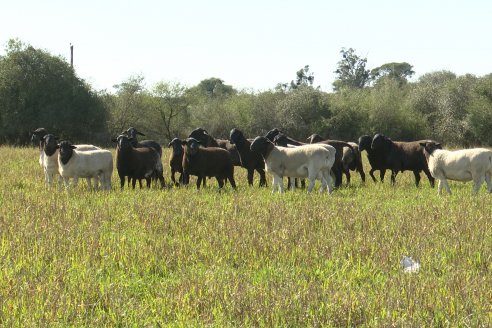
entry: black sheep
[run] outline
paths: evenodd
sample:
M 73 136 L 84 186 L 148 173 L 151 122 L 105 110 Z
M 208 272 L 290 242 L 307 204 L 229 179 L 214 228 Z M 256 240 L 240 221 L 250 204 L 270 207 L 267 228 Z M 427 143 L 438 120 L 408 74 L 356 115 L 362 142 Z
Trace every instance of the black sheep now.
M 394 185 L 396 176 L 398 172 L 402 172 L 408 170 L 414 172 L 416 186 L 419 187 L 420 177 L 420 172 L 424 171 L 429 180 L 431 187 L 434 187 L 434 179 L 430 173 L 424 152 L 424 148 L 421 144 L 430 140 L 423 140 L 408 142 L 403 142 L 393 141 L 389 138 L 381 134 L 376 134 L 373 139 L 371 145 L 372 150 L 379 151 L 387 168 L 392 170 L 391 181 Z
M 199 190 L 202 181 L 207 177 L 215 177 L 217 180 L 220 188 L 224 187 L 224 180 L 228 180 L 233 188 L 236 188 L 234 177 L 234 167 L 232 163 L 231 157 L 228 151 L 219 147 L 202 147 L 199 141 L 193 138 L 188 138 L 182 142 L 184 147 L 183 168 L 183 172 L 186 179 L 189 179 L 190 174 L 198 177 L 196 185 Z
M 261 154 L 254 152 L 250 149 L 251 142 L 247 139 L 246 139 L 241 131 L 235 128 L 230 131 L 230 142 L 235 145 L 239 153 L 241 162 L 241 166 L 247 169 L 248 173 L 247 179 L 250 186 L 253 185 L 253 180 L 254 170 L 256 170 L 260 176 L 259 187 L 267 186 L 266 182 L 265 169 L 265 163 Z
M 207 147 L 218 147 L 222 148 L 226 150 L 230 153 L 231 159 L 234 166 L 241 166 L 241 162 L 239 153 L 235 145 L 231 144 L 230 140 L 222 139 L 216 139 L 209 135 L 207 131 L 200 127 L 192 131 L 188 137 L 193 138 L 199 141 L 202 146 Z
M 112 140 L 112 141 L 117 143 L 116 160 L 116 165 L 120 179 L 121 189 L 124 189 L 125 177 L 128 177 L 128 182 L 132 181 L 132 187 L 134 190 L 135 186 L 136 180 L 146 179 L 147 187 L 150 188 L 151 177 L 157 178 L 160 182 L 161 188 L 163 188 L 165 184 L 163 174 L 163 169 L 161 161 L 161 158 L 155 149 L 147 147 L 135 148 L 132 144 L 132 139 L 123 134 Z

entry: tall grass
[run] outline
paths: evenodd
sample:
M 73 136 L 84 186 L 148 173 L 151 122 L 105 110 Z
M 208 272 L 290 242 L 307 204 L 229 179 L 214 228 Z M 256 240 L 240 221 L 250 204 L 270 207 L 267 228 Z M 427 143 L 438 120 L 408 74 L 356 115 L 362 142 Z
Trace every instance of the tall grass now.
M 112 192 L 88 192 L 84 182 L 76 190 L 48 191 L 44 185 L 42 170 L 37 163 L 37 151 L 31 148 L 0 148 L 2 159 L 0 167 L 0 324 L 4 326 L 274 326 L 459 326 L 492 326 L 492 196 L 483 190 L 475 198 L 471 194 L 471 184 L 452 183 L 453 196 L 438 197 L 424 177 L 420 188 L 415 188 L 412 174 L 398 175 L 396 185 L 367 182 L 365 186 L 354 176 L 352 187 L 338 189 L 331 195 L 299 190 L 280 195 L 271 193 L 271 189 L 248 188 L 244 169 L 235 169 L 239 189 L 218 191 L 215 181 L 210 180 L 207 188 L 197 191 L 195 187 L 160 190 L 119 190 L 119 183 L 115 172 Z M 399 262 L 404 255 L 409 255 L 421 263 L 420 272 L 412 274 L 402 272 Z

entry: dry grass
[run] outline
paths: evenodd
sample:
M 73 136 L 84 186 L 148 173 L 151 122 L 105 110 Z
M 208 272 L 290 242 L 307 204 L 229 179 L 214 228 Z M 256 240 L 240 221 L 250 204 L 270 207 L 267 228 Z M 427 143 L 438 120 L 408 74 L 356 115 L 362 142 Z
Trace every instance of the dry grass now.
M 339 189 L 331 195 L 299 191 L 272 195 L 270 189 L 248 188 L 243 169 L 236 170 L 239 191 L 217 191 L 216 183 L 211 181 L 206 189 L 198 191 L 193 188 L 174 188 L 167 190 L 119 190 L 116 172 L 113 177 L 113 191 L 92 193 L 85 190 L 85 183 L 80 183 L 78 190 L 50 192 L 45 189 L 42 171 L 37 162 L 37 151 L 31 148 L 0 148 L 3 159 L 0 163 L 0 324 L 4 326 L 203 326 L 416 326 L 492 326 L 492 226 L 491 195 L 482 190 L 478 197 L 471 197 L 471 184 L 452 184 L 454 195 L 439 198 L 423 177 L 420 189 L 414 187 L 412 173 L 397 177 L 397 187 L 369 182 L 364 187 L 355 176 L 352 187 Z M 403 273 L 399 263 L 403 255 L 411 255 L 422 264 L 418 274 Z

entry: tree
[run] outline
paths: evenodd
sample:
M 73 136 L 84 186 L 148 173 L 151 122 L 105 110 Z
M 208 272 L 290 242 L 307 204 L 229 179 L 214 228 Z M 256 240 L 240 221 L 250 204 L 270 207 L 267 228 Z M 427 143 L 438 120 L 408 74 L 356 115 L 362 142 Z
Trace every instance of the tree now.
M 366 69 L 367 58 L 361 58 L 355 54 L 355 50 L 351 48 L 347 49 L 343 48 L 340 52 L 342 55 L 342 59 L 337 64 L 338 69 L 334 72 L 337 74 L 337 79 L 333 84 L 335 92 L 345 88 L 363 88 L 369 83 L 370 79 L 369 70 Z
M 6 55 L 0 58 L 0 141 L 12 143 L 26 143 L 29 138 L 29 132 L 39 127 L 44 127 L 61 137 L 70 137 L 73 141 L 100 138 L 104 138 L 106 131 L 107 113 L 100 98 L 84 81 L 78 78 L 70 65 L 60 57 L 53 56 L 44 50 L 36 49 L 17 40 L 9 40 L 6 50 Z
M 170 140 L 179 134 L 180 130 L 183 130 L 184 126 L 188 120 L 188 110 L 189 102 L 186 96 L 186 87 L 178 83 L 173 84 L 165 82 L 160 82 L 153 87 L 152 94 L 154 101 L 154 108 L 157 113 L 164 128 L 164 132 L 167 139 Z M 182 124 L 174 124 L 179 121 Z
M 312 86 L 314 82 L 314 73 L 310 71 L 309 65 L 305 65 L 304 68 L 302 68 L 296 72 L 296 80 L 291 80 L 290 84 L 288 83 L 278 83 L 276 87 L 275 88 L 277 92 L 287 92 L 287 91 L 296 89 L 302 86 Z
M 378 83 L 381 79 L 386 78 L 393 79 L 397 81 L 401 84 L 407 83 L 407 79 L 413 76 L 415 73 L 413 70 L 413 66 L 405 62 L 398 63 L 394 62 L 392 63 L 388 63 L 378 67 L 371 70 L 370 75 L 370 79 Z

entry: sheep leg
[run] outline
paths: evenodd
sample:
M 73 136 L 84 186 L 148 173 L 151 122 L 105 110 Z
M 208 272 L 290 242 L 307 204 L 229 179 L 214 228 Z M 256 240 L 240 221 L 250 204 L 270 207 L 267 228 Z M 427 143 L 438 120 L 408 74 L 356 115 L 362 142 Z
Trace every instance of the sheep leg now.
M 363 170 L 362 163 L 360 159 L 360 155 L 359 157 L 359 161 L 358 159 L 357 167 L 356 169 L 360 176 L 363 183 L 365 183 L 365 174 Z
M 263 169 L 257 169 L 257 173 L 258 172 L 260 176 L 260 180 L 259 185 L 261 187 L 266 187 L 267 185 L 265 173 Z
M 124 189 L 125 181 L 125 176 L 121 176 L 120 174 L 120 189 L 122 190 Z
M 283 177 L 280 176 L 276 174 L 273 174 L 273 179 L 272 186 L 273 184 L 272 193 L 274 193 L 277 188 L 281 194 L 282 193 L 284 192 L 283 183 Z
M 179 185 L 176 183 L 175 176 L 175 172 L 177 172 L 173 169 L 171 169 L 171 179 L 174 185 Z
M 92 186 L 91 179 L 92 178 L 88 177 L 86 179 L 89 190 L 90 191 L 94 190 L 93 189 Z
M 419 183 L 421 179 L 419 171 L 413 171 L 415 177 L 415 181 L 416 187 L 419 187 Z
M 222 178 L 216 177 L 217 183 L 218 181 L 219 189 L 222 189 L 224 185 L 224 180 Z
M 149 177 L 145 179 L 146 181 L 147 190 L 148 189 L 152 188 L 151 187 L 151 180 L 153 180 Z M 140 179 L 139 182 L 141 181 Z
M 310 193 L 314 187 L 316 179 L 316 175 L 310 174 L 308 178 L 309 179 L 308 192 Z
M 446 178 L 444 177 L 439 179 L 438 191 L 438 195 L 441 195 L 442 191 L 443 186 L 450 195 L 452 194 L 452 193 L 449 186 Z
M 480 188 L 482 185 L 485 179 L 484 175 L 478 175 L 480 176 L 475 176 L 473 180 L 474 182 L 473 190 L 473 194 L 477 194 L 479 192 Z
M 289 189 L 293 191 L 295 191 L 297 183 L 297 178 L 289 178 L 288 181 L 291 184 L 288 186 L 288 190 Z
M 423 169 L 423 170 L 427 177 L 429 181 L 432 188 L 434 188 L 435 184 L 435 180 L 432 176 L 428 168 L 427 167 Z
M 206 178 L 200 175 L 197 176 L 197 181 L 196 183 L 197 189 L 200 189 L 200 184 L 201 186 L 202 180 L 203 180 Z
M 236 185 L 235 180 L 233 174 L 232 174 L 228 176 L 228 179 L 233 189 L 236 189 Z
M 74 188 L 77 187 L 78 183 L 78 177 L 73 177 L 72 184 Z
M 377 182 L 376 177 L 375 179 L 374 172 L 377 171 L 371 168 L 371 171 L 370 169 L 369 174 L 375 183 Z M 380 172 L 381 174 L 381 171 Z
M 386 170 L 385 169 L 381 169 L 380 172 L 380 181 L 383 182 L 384 182 L 384 178 Z
M 351 177 L 349 170 L 348 169 L 344 171 L 346 172 L 344 172 L 346 177 L 347 183 L 347 187 L 350 183 Z
M 135 189 L 136 182 L 136 178 L 132 178 L 131 180 L 132 184 L 132 189 Z M 140 183 L 140 180 L 139 181 Z
M 301 187 L 303 190 L 306 186 L 305 181 L 305 179 L 301 179 Z
M 327 191 L 330 195 L 332 193 L 333 189 L 332 187 L 333 181 L 329 170 L 323 172 L 323 176 L 325 180 Z
M 249 186 L 252 186 L 253 185 L 253 181 L 254 169 L 248 169 L 247 172 L 247 178 Z
M 485 175 L 485 180 L 487 184 L 487 188 L 489 193 L 492 193 L 492 179 L 491 174 L 492 176 L 491 172 L 486 172 Z
M 396 181 L 396 177 L 398 173 L 398 171 L 394 170 L 392 170 L 391 179 L 391 184 L 394 185 L 395 185 Z

